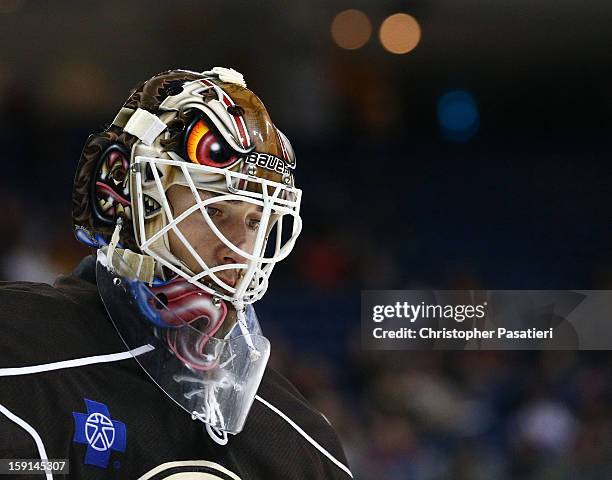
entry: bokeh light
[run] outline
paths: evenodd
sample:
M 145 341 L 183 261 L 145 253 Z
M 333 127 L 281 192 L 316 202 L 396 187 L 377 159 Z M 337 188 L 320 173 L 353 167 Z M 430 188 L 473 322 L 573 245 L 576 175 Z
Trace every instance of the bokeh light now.
M 366 14 L 359 10 L 353 9 L 349 9 L 338 13 L 332 22 L 331 29 L 331 34 L 334 41 L 338 46 L 344 49 L 353 50 L 358 49 L 365 45 L 371 36 L 372 30 L 371 23 Z
M 415 18 L 405 13 L 397 13 L 386 18 L 381 25 L 379 35 L 381 43 L 386 50 L 395 54 L 404 54 L 413 50 L 419 43 L 421 36 L 421 29 L 419 24 Z
M 477 131 L 479 126 L 479 114 L 475 99 L 470 93 L 462 90 L 457 90 L 448 92 L 439 98 L 437 109 L 437 115 L 444 137 L 450 141 L 464 142 L 473 137 Z

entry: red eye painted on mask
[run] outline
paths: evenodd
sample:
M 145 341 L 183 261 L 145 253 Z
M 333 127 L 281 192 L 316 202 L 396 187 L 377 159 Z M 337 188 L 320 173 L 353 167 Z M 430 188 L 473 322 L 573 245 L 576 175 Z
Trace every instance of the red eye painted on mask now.
M 221 168 L 225 167 L 235 162 L 237 157 L 235 153 L 211 131 L 204 121 L 200 119 L 193 126 L 189 132 L 186 141 L 186 150 L 189 160 L 197 164 Z

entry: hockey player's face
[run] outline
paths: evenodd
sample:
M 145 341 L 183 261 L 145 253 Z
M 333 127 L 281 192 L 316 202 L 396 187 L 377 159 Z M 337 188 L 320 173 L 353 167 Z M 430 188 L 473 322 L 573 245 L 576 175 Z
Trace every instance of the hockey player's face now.
M 261 208 L 248 202 L 236 201 L 224 201 L 211 204 L 207 208 L 208 214 L 215 225 L 221 232 L 233 245 L 246 252 L 252 252 L 261 217 Z M 196 210 L 177 225 L 178 229 L 199 255 L 208 267 L 238 263 L 246 263 L 246 259 L 241 256 L 225 245 L 210 228 L 200 211 Z M 175 218 L 194 205 L 194 196 L 188 187 L 173 185 L 166 193 Z M 169 230 L 168 237 L 172 254 L 182 261 L 195 273 L 201 272 L 202 268 L 173 230 Z M 235 286 L 241 274 L 240 269 L 234 268 L 220 271 L 216 274 L 221 280 L 230 286 Z M 200 195 L 203 200 L 214 195 L 208 192 L 200 191 Z

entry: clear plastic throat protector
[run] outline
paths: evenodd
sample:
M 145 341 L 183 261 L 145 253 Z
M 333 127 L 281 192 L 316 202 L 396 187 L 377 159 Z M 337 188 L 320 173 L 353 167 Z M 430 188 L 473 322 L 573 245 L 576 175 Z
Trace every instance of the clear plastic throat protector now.
M 263 336 L 252 305 L 245 306 L 243 326 L 240 327 L 230 304 L 200 289 L 182 278 L 176 278 L 161 285 L 149 286 L 139 279 L 135 271 L 115 252 L 111 253 L 112 266 L 108 256 L 108 246 L 98 250 L 96 272 L 99 292 L 111 320 L 129 351 L 147 345 L 154 347 L 151 351 L 134 357 L 143 369 L 165 394 L 192 416 L 217 430 L 237 435 L 242 430 L 263 375 L 270 353 L 270 341 Z

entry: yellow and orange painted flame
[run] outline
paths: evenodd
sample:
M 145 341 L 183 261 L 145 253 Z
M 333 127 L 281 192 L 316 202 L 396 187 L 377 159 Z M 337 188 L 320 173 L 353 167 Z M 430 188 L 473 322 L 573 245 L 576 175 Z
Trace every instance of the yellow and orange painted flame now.
M 197 148 L 200 141 L 205 134 L 209 132 L 209 128 L 201 118 L 192 128 L 188 136 L 186 143 L 186 150 L 189 158 L 193 163 L 200 164 L 197 158 Z

